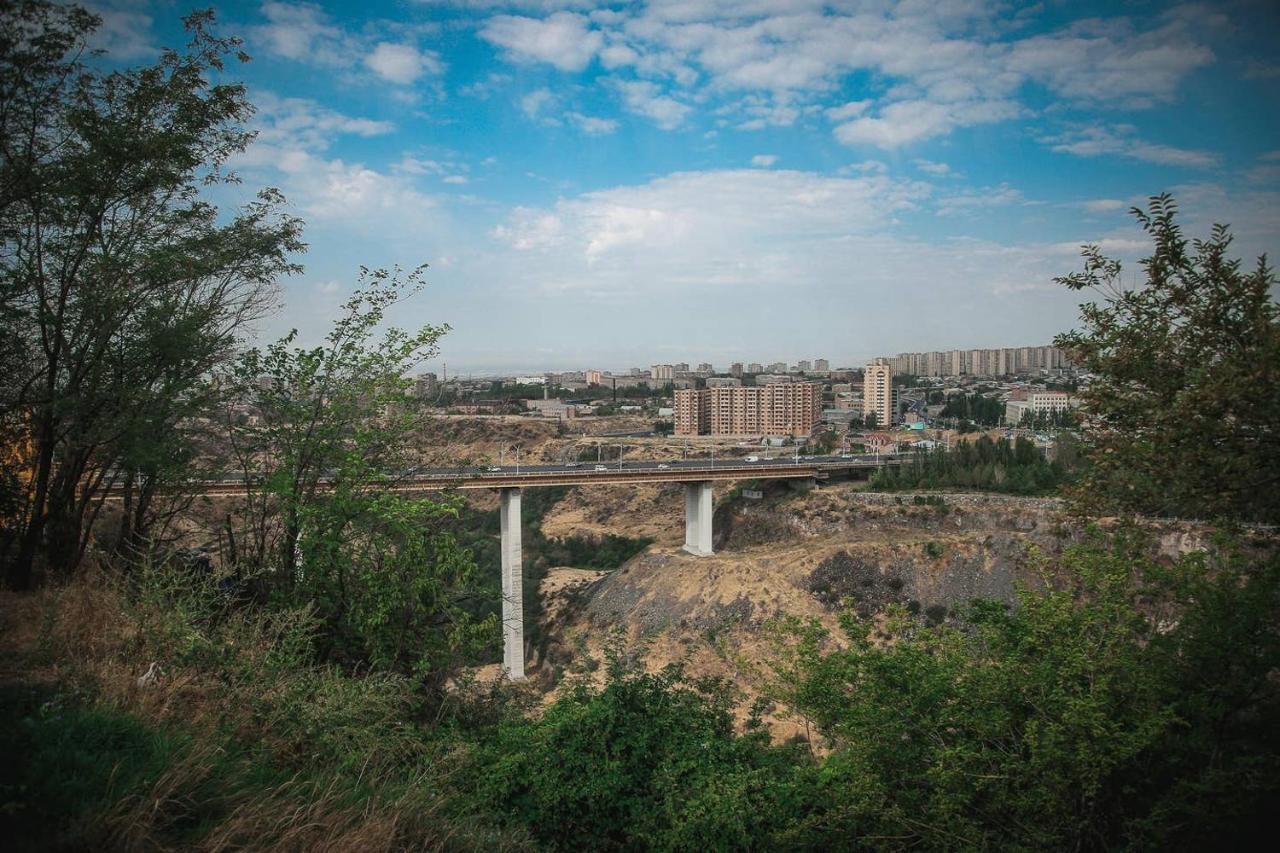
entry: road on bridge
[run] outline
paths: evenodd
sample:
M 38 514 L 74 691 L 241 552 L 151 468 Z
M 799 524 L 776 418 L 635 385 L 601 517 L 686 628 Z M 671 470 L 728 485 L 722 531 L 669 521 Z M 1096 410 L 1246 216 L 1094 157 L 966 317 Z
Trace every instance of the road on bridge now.
M 783 456 L 747 462 L 747 458 L 593 462 L 549 464 L 451 467 L 422 467 L 403 472 L 389 481 L 386 487 L 398 491 L 413 491 L 447 489 L 485 489 L 542 486 L 651 482 L 689 482 L 752 479 L 778 479 L 823 478 L 833 471 L 873 468 L 899 463 L 900 457 L 892 454 L 862 454 L 843 456 Z M 233 494 L 244 490 L 244 478 L 228 477 L 206 485 L 205 494 Z

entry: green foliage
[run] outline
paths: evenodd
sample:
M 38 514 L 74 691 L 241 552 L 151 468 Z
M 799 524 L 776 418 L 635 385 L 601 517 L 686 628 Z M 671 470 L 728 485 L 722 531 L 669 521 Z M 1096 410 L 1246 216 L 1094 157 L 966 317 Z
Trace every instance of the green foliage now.
M 194 12 L 184 20 L 191 40 L 183 51 L 165 50 L 153 66 L 113 70 L 85 60 L 100 19 L 75 6 L 31 0 L 0 5 L 0 235 L 0 405 L 11 438 L 34 445 L 31 493 L 17 522 L 17 552 L 11 555 L 7 581 L 18 588 L 30 583 L 37 553 L 56 572 L 75 568 L 87 543 L 86 520 L 110 473 L 126 485 L 124 539 L 143 542 L 155 518 L 157 493 L 180 488 L 194 454 L 191 421 L 212 395 L 207 375 L 225 361 L 244 329 L 271 306 L 276 278 L 298 270 L 289 255 L 302 249 L 299 221 L 283 213 L 284 199 L 269 188 L 236 212 L 221 211 L 209 202 L 208 188 L 236 181 L 224 168 L 253 138 L 245 126 L 252 111 L 242 84 L 220 81 L 227 59 L 240 57 L 239 41 L 212 33 L 213 12 Z
M 250 400 L 257 420 L 228 417 L 230 437 L 245 478 L 246 496 L 235 566 L 257 570 L 256 585 L 288 606 L 312 606 L 324 630 L 317 647 L 328 660 L 410 674 L 439 691 L 450 672 L 497 638 L 496 617 L 476 621 L 462 601 L 478 592 L 474 560 L 449 529 L 460 503 L 452 499 L 412 498 L 391 490 L 394 472 L 409 469 L 416 405 L 409 376 L 417 365 L 434 354 L 447 326 L 425 326 L 411 333 L 392 327 L 378 334 L 389 310 L 421 287 L 422 267 L 403 278 L 396 272 L 366 270 L 324 345 L 309 349 L 295 347 L 293 333 L 263 350 L 245 352 L 228 382 Z
M 813 455 L 826 455 L 832 453 L 840 442 L 839 436 L 833 430 L 823 429 L 814 432 L 806 444 L 805 453 Z
M 7 688 L 0 690 L 0 711 L 7 724 L 0 728 L 0 748 L 9 759 L 0 764 L 0 832 L 20 849 L 63 849 L 62 845 L 86 844 L 93 847 L 108 841 L 92 823 L 92 816 L 118 798 L 126 797 L 151 785 L 192 750 L 192 738 L 161 733 L 132 715 L 108 708 L 68 703 L 63 697 L 33 694 Z
M 0 688 L 0 747 L 7 760 L 0 764 L 0 836 L 15 850 L 214 849 L 435 849 L 448 840 L 457 849 L 488 849 L 511 843 L 471 821 L 453 826 L 439 812 L 450 744 L 416 722 L 424 717 L 421 697 L 407 678 L 387 673 L 351 674 L 337 667 L 316 665 L 311 647 L 320 627 L 307 611 L 277 612 L 235 601 L 216 579 L 149 565 L 97 593 L 96 602 L 113 610 L 110 621 L 121 629 L 122 646 L 112 647 L 110 637 L 92 636 L 88 655 L 59 660 L 58 674 L 68 682 Z M 93 680 L 91 672 L 106 663 L 113 679 L 129 669 L 153 660 L 160 666 L 155 684 L 135 692 Z M 67 616 L 54 598 L 54 625 Z
M 792 818 L 801 789 L 794 778 L 797 763 L 794 751 L 771 749 L 761 735 L 735 736 L 724 689 L 713 684 L 692 684 L 673 668 L 656 675 L 621 673 L 614 660 L 609 683 L 599 691 L 581 683 L 547 709 L 540 719 L 520 718 L 509 720 L 474 747 L 466 774 L 467 806 L 497 815 L 507 823 L 525 827 L 540 841 L 559 849 L 744 849 L 766 845 L 770 835 Z
M 563 538 L 548 537 L 542 530 L 542 521 L 550 510 L 570 493 L 570 487 L 546 487 L 524 490 L 522 500 L 523 583 L 526 590 L 538 589 L 549 568 L 561 566 L 607 570 L 615 569 L 645 549 L 653 540 L 608 534 L 602 537 L 581 534 Z M 470 551 L 477 566 L 480 588 L 465 606 L 473 619 L 498 619 L 501 593 L 500 578 L 499 523 L 497 510 L 480 512 L 463 505 L 452 528 L 460 544 Z M 541 649 L 545 643 L 541 625 L 542 596 L 526 595 L 524 601 L 526 639 L 535 648 Z M 477 661 L 488 662 L 499 659 L 500 651 L 494 642 Z
M 939 415 L 940 418 L 953 418 L 972 421 L 980 425 L 993 426 L 1001 424 L 1004 418 L 1004 405 L 998 398 L 986 396 L 978 393 L 971 394 L 963 393 L 949 395 L 946 399 L 946 404 Z
M 1222 517 L 1280 522 L 1280 308 L 1272 296 L 1277 281 L 1263 256 L 1249 272 L 1228 255 L 1232 238 L 1226 226 L 1216 225 L 1207 239 L 1188 242 L 1176 222 L 1177 206 L 1168 195 L 1151 198 L 1147 210 L 1132 211 L 1153 242 L 1153 253 L 1141 262 L 1147 278 L 1142 287 L 1125 288 L 1119 262 L 1104 257 L 1097 246 L 1084 247 L 1085 270 L 1057 280 L 1072 290 L 1092 289 L 1103 300 L 1081 306 L 1082 329 L 1058 336 L 1055 343 L 1069 352 L 1073 361 L 1093 376 L 1082 392 L 1093 466 L 1075 494 L 1083 508 L 1102 513 L 1128 512 L 1210 518 Z
M 1069 465 L 1077 460 L 1073 455 L 1058 457 L 1052 462 L 1047 461 L 1029 440 L 1019 436 L 1013 443 L 1003 438 L 994 442 L 985 435 L 972 442 L 960 442 L 953 449 L 937 448 L 931 451 L 917 451 L 909 461 L 896 468 L 888 468 L 874 474 L 870 482 L 873 488 L 889 491 L 929 488 L 959 488 L 1027 495 L 1052 493 L 1071 478 L 1073 470 Z
M 814 844 L 835 836 L 881 848 L 1080 849 L 1118 846 L 1195 848 L 1244 840 L 1261 825 L 1263 804 L 1275 795 L 1280 756 L 1280 696 L 1270 674 L 1280 662 L 1280 638 L 1276 625 L 1280 564 L 1274 556 L 1252 564 L 1226 545 L 1212 564 L 1198 554 L 1166 570 L 1147 558 L 1148 542 L 1126 533 L 1109 545 L 1099 540 L 1077 548 L 1047 572 L 1045 589 L 1020 591 L 1015 608 L 977 601 L 963 613 L 963 627 L 926 626 L 899 610 L 880 629 L 851 615 L 843 620 L 849 648 L 830 651 L 819 626 L 791 623 L 787 656 L 776 672 L 783 698 L 817 724 L 832 746 L 812 810 L 795 828 L 795 837 Z

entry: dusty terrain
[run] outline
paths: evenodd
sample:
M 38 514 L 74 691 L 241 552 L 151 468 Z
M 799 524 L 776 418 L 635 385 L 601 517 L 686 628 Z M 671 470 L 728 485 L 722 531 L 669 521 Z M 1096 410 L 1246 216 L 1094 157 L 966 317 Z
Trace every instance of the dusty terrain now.
M 1086 534 L 1056 500 L 984 495 L 945 495 L 942 505 L 917 503 L 915 496 L 871 494 L 850 482 L 803 493 L 774 488 L 762 501 L 738 501 L 717 510 L 717 554 L 701 558 L 682 553 L 683 518 L 678 494 L 595 505 L 590 494 L 572 495 L 553 509 L 543 529 L 569 532 L 574 529 L 630 531 L 650 525 L 661 534 L 650 548 L 613 573 L 552 575 L 542 589 L 551 641 L 542 660 L 532 660 L 535 677 L 550 688 L 567 675 L 603 679 L 601 661 L 609 644 L 650 672 L 680 661 L 691 676 L 718 676 L 732 681 L 742 695 L 736 712 L 742 721 L 772 673 L 779 619 L 789 616 L 815 620 L 831 632 L 831 642 L 842 641 L 837 615 L 847 607 L 870 618 L 894 602 L 932 623 L 953 618 L 954 608 L 978 597 L 1012 601 L 1019 583 L 1033 586 L 1046 582 L 1044 556 L 1054 555 Z M 1157 547 L 1167 557 L 1206 546 L 1211 531 L 1184 525 L 1151 524 Z M 773 707 L 764 717 L 776 739 L 805 733 L 804 720 L 789 718 L 785 708 Z M 657 514 L 638 519 L 647 506 Z

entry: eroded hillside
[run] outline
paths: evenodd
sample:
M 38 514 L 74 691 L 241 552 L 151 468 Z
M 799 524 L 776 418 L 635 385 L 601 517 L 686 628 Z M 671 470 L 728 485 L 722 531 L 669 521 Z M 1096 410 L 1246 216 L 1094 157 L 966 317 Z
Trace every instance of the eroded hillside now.
M 929 623 L 953 618 L 956 608 L 977 597 L 1013 601 L 1016 584 L 1044 584 L 1048 562 L 1036 555 L 1051 556 L 1088 534 L 1055 500 L 983 495 L 920 496 L 871 494 L 859 491 L 860 484 L 844 483 L 803 493 L 776 487 L 760 501 L 733 500 L 717 509 L 717 554 L 698 558 L 680 551 L 683 529 L 679 491 L 623 500 L 614 495 L 572 494 L 549 512 L 543 529 L 609 531 L 647 525 L 661 534 L 649 549 L 612 573 L 585 573 L 567 569 L 551 570 L 542 586 L 548 643 L 532 663 L 540 683 L 550 688 L 569 676 L 603 679 L 601 664 L 608 647 L 651 671 L 679 661 L 691 675 L 729 678 L 742 692 L 737 712 L 742 721 L 769 678 L 778 623 L 784 616 L 816 620 L 840 640 L 838 614 L 847 607 L 872 619 L 889 604 L 899 604 Z M 1154 545 L 1167 557 L 1206 546 L 1209 530 L 1153 524 Z M 789 718 L 784 708 L 771 706 L 765 718 L 776 738 L 805 732 L 804 721 Z

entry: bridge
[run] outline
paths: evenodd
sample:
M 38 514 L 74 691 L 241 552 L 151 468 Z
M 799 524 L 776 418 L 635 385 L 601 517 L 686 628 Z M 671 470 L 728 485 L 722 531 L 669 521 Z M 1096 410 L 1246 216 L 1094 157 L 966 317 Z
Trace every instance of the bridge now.
M 391 491 L 410 492 L 451 489 L 491 489 L 500 492 L 500 510 L 502 610 L 504 650 L 503 672 L 512 680 L 524 679 L 521 501 L 522 489 L 532 487 L 656 483 L 684 483 L 685 509 L 685 551 L 696 556 L 712 555 L 713 483 L 756 479 L 822 481 L 835 472 L 880 468 L 901 463 L 902 456 L 889 454 L 857 455 L 675 460 L 669 461 L 623 461 L 550 464 L 453 467 L 423 467 L 404 472 L 386 485 Z M 245 489 L 244 478 L 230 478 L 206 484 L 201 493 L 211 496 L 241 494 Z

